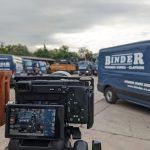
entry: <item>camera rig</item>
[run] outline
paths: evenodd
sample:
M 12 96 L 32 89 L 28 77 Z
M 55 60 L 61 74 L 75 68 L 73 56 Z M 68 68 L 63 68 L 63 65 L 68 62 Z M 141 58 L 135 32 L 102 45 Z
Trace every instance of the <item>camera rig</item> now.
M 37 76 L 35 77 L 16 77 L 15 92 L 16 99 L 14 104 L 8 104 L 6 108 L 6 124 L 5 135 L 7 138 L 11 138 L 8 147 L 9 150 L 28 150 L 32 149 L 41 150 L 63 150 L 65 149 L 70 150 L 74 149 L 75 150 L 87 150 L 87 143 L 81 140 L 76 141 L 74 144 L 74 148 L 71 147 L 70 139 L 81 139 L 81 133 L 79 127 L 74 127 L 75 124 L 86 124 L 88 129 L 92 127 L 94 120 L 94 80 L 92 77 L 84 78 L 79 77 L 45 76 Z

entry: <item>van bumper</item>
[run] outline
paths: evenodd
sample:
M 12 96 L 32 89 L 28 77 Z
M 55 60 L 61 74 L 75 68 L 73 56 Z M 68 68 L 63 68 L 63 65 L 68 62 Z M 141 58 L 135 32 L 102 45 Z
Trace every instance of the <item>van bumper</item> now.
M 97 84 L 97 87 L 98 91 L 104 92 L 104 86 L 100 84 Z

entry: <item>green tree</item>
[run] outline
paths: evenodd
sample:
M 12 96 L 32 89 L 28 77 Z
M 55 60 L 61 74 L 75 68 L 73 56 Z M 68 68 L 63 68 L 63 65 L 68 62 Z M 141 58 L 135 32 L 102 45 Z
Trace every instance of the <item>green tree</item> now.
M 6 49 L 6 53 L 10 54 L 23 56 L 27 56 L 31 55 L 31 54 L 28 49 L 25 45 L 17 44 L 19 45 L 9 45 L 5 46 Z
M 50 58 L 57 59 L 65 59 L 70 57 L 71 53 L 69 51 L 69 47 L 64 45 L 62 46 L 58 49 L 54 49 L 49 51 Z
M 43 48 L 40 48 L 33 53 L 34 56 L 38 57 L 49 58 L 50 57 L 48 49 L 47 50 L 45 43 Z
M 93 59 L 93 55 L 92 51 L 88 50 L 87 48 L 83 47 L 84 48 L 80 48 L 78 52 L 80 57 L 81 58 L 87 60 L 92 60 Z
M 93 60 L 93 56 L 92 51 L 88 51 L 85 55 L 85 59 L 91 61 Z
M 64 45 L 60 47 L 58 51 L 58 57 L 61 58 L 68 58 L 69 56 L 69 47 Z
M 17 45 L 7 45 L 5 46 L 2 42 L 0 45 L 0 53 L 7 54 L 11 54 L 16 55 L 27 56 L 32 54 L 28 51 L 28 48 L 24 45 L 19 44 Z
M 0 47 L 0 53 L 3 54 L 7 54 L 7 49 L 4 47 Z

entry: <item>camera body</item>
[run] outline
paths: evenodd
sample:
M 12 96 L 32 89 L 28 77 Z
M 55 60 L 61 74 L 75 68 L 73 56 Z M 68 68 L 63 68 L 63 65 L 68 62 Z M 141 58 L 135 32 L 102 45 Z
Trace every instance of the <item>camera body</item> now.
M 14 139 L 10 142 L 13 146 L 17 143 L 16 139 L 29 139 L 29 143 L 33 140 L 44 140 L 57 143 L 56 141 L 64 140 L 64 144 L 71 136 L 75 139 L 80 139 L 81 135 L 80 130 L 76 127 L 74 128 L 68 124 L 86 124 L 88 129 L 92 127 L 94 120 L 94 85 L 94 81 L 92 77 L 85 78 L 75 77 L 41 76 L 37 76 L 35 77 L 17 77 L 15 87 L 15 94 L 16 98 L 15 100 L 15 104 L 8 104 L 6 108 L 6 128 L 5 133 L 6 137 Z
M 65 123 L 86 124 L 87 124 L 87 128 L 91 127 L 93 123 L 93 94 L 92 90 L 91 90 L 88 82 L 75 79 L 72 79 L 68 78 L 70 79 L 50 80 L 37 80 L 23 81 L 19 81 L 17 82 L 15 87 L 16 95 L 16 103 L 19 104 L 25 104 L 54 105 L 63 105 L 65 109 L 65 115 L 64 113 L 65 119 Z

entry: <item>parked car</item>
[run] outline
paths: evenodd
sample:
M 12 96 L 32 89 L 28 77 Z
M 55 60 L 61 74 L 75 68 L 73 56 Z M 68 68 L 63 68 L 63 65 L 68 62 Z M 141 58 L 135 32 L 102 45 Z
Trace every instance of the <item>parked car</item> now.
M 70 73 L 71 74 L 75 72 L 76 70 L 76 65 L 71 63 L 65 59 L 61 59 L 61 60 L 55 63 L 50 65 L 50 68 L 51 72 L 62 71 L 66 71 Z
M 92 63 L 89 61 L 79 61 L 78 66 L 78 72 L 79 76 L 84 74 L 87 75 L 92 75 L 93 71 Z
M 127 101 L 145 106 L 150 108 L 150 63 L 149 59 L 150 53 L 150 41 L 142 41 L 144 42 L 139 42 L 125 45 L 108 48 L 104 49 L 101 49 L 99 53 L 98 64 L 99 68 L 98 69 L 98 82 L 97 86 L 98 90 L 104 93 L 107 102 L 112 104 L 116 103 L 118 99 L 126 100 Z
M 96 76 L 97 76 L 98 70 L 98 64 L 94 62 L 92 62 L 92 74 Z

